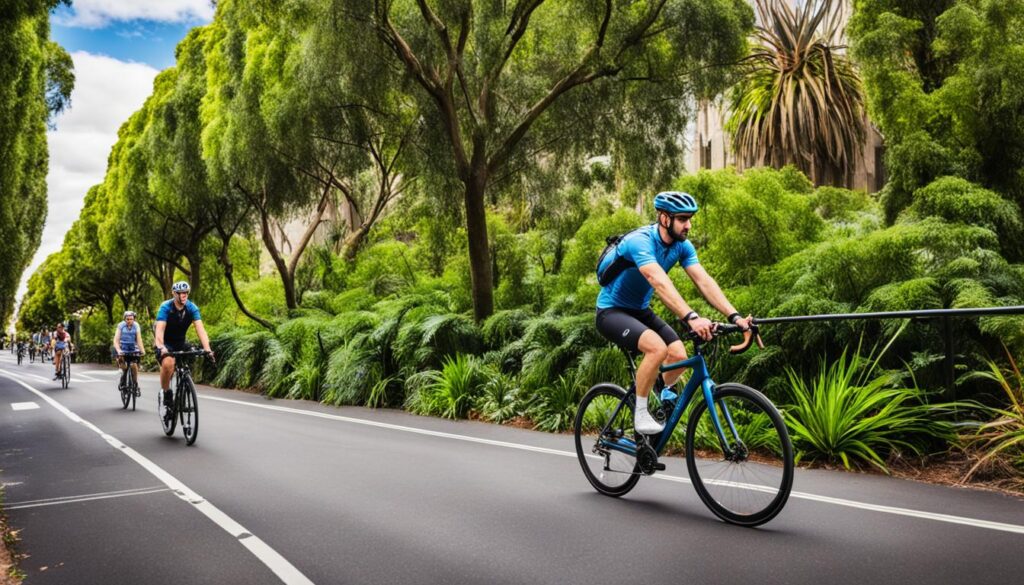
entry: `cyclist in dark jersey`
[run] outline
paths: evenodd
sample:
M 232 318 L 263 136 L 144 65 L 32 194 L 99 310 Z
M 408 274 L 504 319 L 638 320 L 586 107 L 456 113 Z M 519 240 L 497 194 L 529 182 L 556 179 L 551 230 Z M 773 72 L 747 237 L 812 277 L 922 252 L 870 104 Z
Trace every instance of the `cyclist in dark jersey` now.
M 602 261 L 599 272 L 620 256 L 629 266 L 602 289 L 597 300 L 596 326 L 606 339 L 631 352 L 641 352 L 645 356 L 636 372 L 636 405 L 635 426 L 638 433 L 655 435 L 664 428 L 648 412 L 648 397 L 656 379 L 660 364 L 675 363 L 687 358 L 685 347 L 677 333 L 648 307 L 655 291 L 667 308 L 682 319 L 703 339 L 711 340 L 713 322 L 698 315 L 679 294 L 666 272 L 677 263 L 681 265 L 706 300 L 732 322 L 745 328 L 749 327 L 752 317 L 743 318 L 729 302 L 714 279 L 699 264 L 694 246 L 687 239 L 692 217 L 699 209 L 692 195 L 680 192 L 663 192 L 655 197 L 654 205 L 657 212 L 657 222 L 637 229 L 625 236 L 613 253 L 609 253 Z M 678 369 L 664 374 L 665 385 L 670 388 L 678 379 L 683 370 Z
M 169 407 L 173 405 L 173 398 L 170 388 L 170 382 L 175 370 L 175 359 L 166 353 L 187 349 L 185 338 L 189 326 L 194 324 L 198 336 L 204 350 L 213 358 L 213 352 L 210 347 L 209 339 L 202 322 L 199 308 L 189 300 L 190 286 L 186 281 L 179 281 L 172 286 L 172 298 L 162 303 L 157 313 L 155 335 L 156 356 L 161 366 L 160 375 L 161 388 L 163 392 L 163 399 L 160 404 L 160 415 L 166 417 Z

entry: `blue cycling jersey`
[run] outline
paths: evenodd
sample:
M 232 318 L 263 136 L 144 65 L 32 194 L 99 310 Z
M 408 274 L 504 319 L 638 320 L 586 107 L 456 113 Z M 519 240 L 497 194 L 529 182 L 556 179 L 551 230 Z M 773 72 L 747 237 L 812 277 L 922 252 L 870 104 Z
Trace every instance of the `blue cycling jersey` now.
M 132 326 L 128 326 L 126 322 L 122 321 L 117 326 L 121 333 L 120 338 L 120 350 L 123 352 L 133 352 L 137 351 L 136 339 L 138 330 L 138 324 L 134 322 Z
M 164 332 L 164 344 L 176 348 L 184 347 L 186 332 L 193 321 L 202 321 L 199 308 L 188 299 L 180 311 L 174 306 L 174 300 L 170 299 L 160 305 L 156 318 L 157 322 L 164 321 L 166 325 Z
M 629 233 L 618 245 L 615 254 L 609 254 L 602 264 L 611 262 L 616 254 L 632 261 L 637 266 L 626 269 L 610 284 L 602 288 L 597 300 L 597 309 L 622 308 L 641 310 L 648 307 L 654 290 L 639 270 L 640 267 L 657 262 L 667 273 L 677 262 L 684 268 L 699 263 L 695 249 L 691 241 L 675 242 L 666 245 L 660 238 L 657 224 L 652 224 Z

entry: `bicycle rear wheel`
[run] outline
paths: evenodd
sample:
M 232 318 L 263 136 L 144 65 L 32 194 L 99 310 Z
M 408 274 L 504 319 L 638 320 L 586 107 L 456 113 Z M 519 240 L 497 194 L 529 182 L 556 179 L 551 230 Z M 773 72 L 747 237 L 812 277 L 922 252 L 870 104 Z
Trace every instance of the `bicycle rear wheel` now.
M 715 414 L 729 445 L 729 454 L 724 451 L 716 433 L 711 413 L 703 400 L 696 403 L 690 413 L 686 435 L 686 455 L 690 478 L 700 498 L 719 518 L 737 525 L 756 526 L 771 520 L 782 510 L 790 494 L 793 478 L 793 450 L 782 416 L 768 399 L 758 391 L 740 384 L 728 383 L 717 386 L 714 394 Z
M 199 421 L 197 395 L 191 378 L 185 377 L 178 389 L 179 398 L 178 401 L 178 413 L 187 445 L 192 445 L 196 440 L 198 432 Z
M 621 387 L 611 384 L 599 384 L 590 389 L 581 401 L 574 423 L 574 433 L 577 456 L 584 473 L 591 485 L 600 493 L 616 497 L 626 494 L 635 486 L 640 476 L 635 455 L 611 448 L 607 444 L 631 444 L 634 431 L 634 404 L 632 397 L 619 407 L 627 393 Z

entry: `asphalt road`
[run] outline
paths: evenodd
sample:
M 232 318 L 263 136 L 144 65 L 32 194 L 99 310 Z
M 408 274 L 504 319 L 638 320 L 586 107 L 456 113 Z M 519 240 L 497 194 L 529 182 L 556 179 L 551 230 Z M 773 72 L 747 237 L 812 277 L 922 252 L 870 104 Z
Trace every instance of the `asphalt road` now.
M 138 412 L 121 410 L 112 368 L 75 364 L 68 390 L 53 382 L 51 365 L 16 364 L 10 352 L 0 351 L 0 469 L 9 520 L 20 533 L 26 584 L 275 583 L 666 583 L 1013 583 L 1024 573 L 1024 500 L 1002 495 L 859 474 L 797 470 L 792 497 L 781 515 L 763 527 L 751 530 L 721 523 L 704 507 L 687 481 L 684 460 L 668 459 L 668 470 L 641 482 L 630 494 L 618 500 L 594 493 L 579 469 L 570 437 L 466 421 L 447 421 L 392 411 L 328 407 L 311 402 L 272 400 L 239 392 L 200 387 L 201 424 L 197 444 L 188 448 L 179 430 L 173 438 L 163 436 L 156 413 L 156 378 L 145 375 Z

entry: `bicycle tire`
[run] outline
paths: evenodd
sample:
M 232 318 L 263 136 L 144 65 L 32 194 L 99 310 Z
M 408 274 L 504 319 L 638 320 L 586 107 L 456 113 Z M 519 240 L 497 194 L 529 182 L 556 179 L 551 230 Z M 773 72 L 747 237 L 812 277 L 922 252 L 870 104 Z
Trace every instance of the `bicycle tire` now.
M 62 384 L 64 389 L 68 388 L 70 380 L 70 367 L 69 356 L 65 355 L 61 365 L 62 369 Z
M 172 436 L 176 428 L 178 418 L 176 412 L 175 415 L 168 417 L 160 416 L 161 425 L 166 436 Z M 159 417 L 160 408 L 163 398 L 163 391 L 159 389 L 156 393 L 158 400 L 158 406 L 157 411 Z M 172 402 L 172 404 L 176 404 L 177 400 L 177 387 Z
M 129 364 L 127 370 L 129 379 L 128 390 L 131 396 L 132 410 L 135 411 L 138 392 L 138 381 L 135 373 Z
M 122 409 L 127 409 L 131 398 L 131 387 L 129 383 L 130 369 L 122 375 L 120 382 L 119 388 L 122 404 Z
M 762 393 L 745 385 L 729 383 L 716 387 L 713 398 L 718 415 L 727 437 L 732 434 L 722 408 L 723 403 L 740 439 L 741 457 L 737 460 L 727 460 L 712 426 L 712 418 L 704 399 L 694 404 L 690 413 L 686 433 L 686 454 L 689 477 L 701 500 L 716 516 L 729 523 L 751 527 L 763 524 L 775 517 L 784 507 L 792 489 L 794 460 L 792 445 L 781 414 Z M 764 461 L 755 461 L 749 457 L 768 452 L 772 455 Z
M 192 381 L 190 377 L 186 377 L 182 382 L 178 389 L 178 415 L 180 419 L 181 428 L 186 439 L 186 445 L 193 445 L 197 439 L 199 422 L 197 395 Z
M 626 495 L 641 478 L 635 457 L 615 450 L 600 450 L 597 443 L 600 428 L 609 427 L 614 434 L 634 433 L 633 426 L 634 401 L 629 399 L 616 415 L 614 410 L 626 395 L 626 391 L 617 385 L 606 383 L 595 385 L 585 394 L 579 405 L 573 426 L 574 437 L 577 456 L 584 474 L 592 486 L 600 493 L 614 497 Z M 614 421 L 607 420 L 613 413 L 616 417 Z

